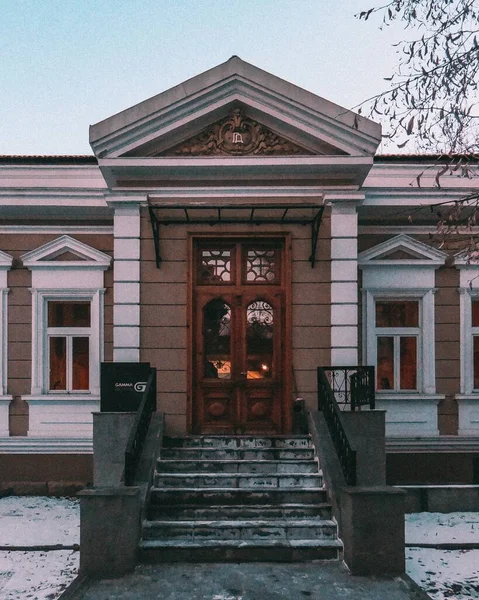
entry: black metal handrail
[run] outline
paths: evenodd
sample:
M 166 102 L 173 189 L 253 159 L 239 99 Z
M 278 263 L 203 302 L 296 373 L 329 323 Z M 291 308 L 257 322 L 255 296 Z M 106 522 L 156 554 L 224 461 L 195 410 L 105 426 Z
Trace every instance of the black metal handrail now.
M 324 368 L 319 367 L 317 370 L 318 390 L 318 410 L 323 412 L 329 431 L 337 453 L 347 484 L 352 486 L 356 485 L 356 451 L 352 449 L 341 420 L 341 412 L 337 403 L 332 389 Z
M 350 406 L 350 410 L 354 411 L 358 408 L 368 405 L 372 411 L 375 407 L 375 368 L 372 366 L 341 366 L 339 367 L 327 366 L 323 368 L 329 381 L 331 388 L 337 403 L 343 410 Z
M 125 465 L 124 480 L 125 486 L 134 486 L 136 472 L 150 423 L 152 415 L 156 408 L 156 369 L 150 369 L 150 374 L 148 378 L 146 387 L 141 400 L 129 437 L 125 452 Z

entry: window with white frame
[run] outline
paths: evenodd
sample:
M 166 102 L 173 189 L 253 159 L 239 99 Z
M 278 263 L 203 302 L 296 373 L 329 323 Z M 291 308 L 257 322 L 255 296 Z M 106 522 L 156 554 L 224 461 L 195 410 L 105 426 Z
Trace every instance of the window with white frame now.
M 363 355 L 365 363 L 376 367 L 376 389 L 385 396 L 392 394 L 405 396 L 412 394 L 434 395 L 436 391 L 435 378 L 435 324 L 434 312 L 435 270 L 445 262 L 446 254 L 405 235 L 400 235 L 360 253 L 358 263 L 363 272 L 362 286 L 363 304 Z
M 47 305 L 47 317 L 46 340 L 49 373 L 48 382 L 48 392 L 63 391 L 69 392 L 90 391 L 90 371 L 91 367 L 90 352 L 92 334 L 91 323 L 91 303 L 87 301 L 68 301 L 48 300 Z
M 472 363 L 473 367 L 472 371 L 473 379 L 473 392 L 479 392 L 479 298 L 476 297 L 471 299 L 471 323 L 470 323 L 472 338 Z
M 103 336 L 103 289 L 97 290 L 33 290 L 34 318 L 32 388 L 32 395 L 69 395 L 90 393 L 95 395 L 99 394 L 99 368 L 102 358 Z
M 375 299 L 375 306 L 376 368 L 376 386 L 378 390 L 392 390 L 397 391 L 418 389 L 418 353 L 421 347 L 420 309 L 418 300 L 401 300 Z
M 459 269 L 460 284 L 459 289 L 460 313 L 461 331 L 460 329 L 461 393 L 462 397 L 470 395 L 475 397 L 479 392 L 479 280 L 478 273 L 479 265 L 474 262 L 468 262 L 461 253 L 455 257 L 454 265 Z
M 23 264 L 32 270 L 32 308 L 33 312 L 32 351 L 32 388 L 30 400 L 45 395 L 57 397 L 91 394 L 98 396 L 100 387 L 99 372 L 103 349 L 103 274 L 110 264 L 111 257 L 69 236 L 61 237 L 22 256 Z

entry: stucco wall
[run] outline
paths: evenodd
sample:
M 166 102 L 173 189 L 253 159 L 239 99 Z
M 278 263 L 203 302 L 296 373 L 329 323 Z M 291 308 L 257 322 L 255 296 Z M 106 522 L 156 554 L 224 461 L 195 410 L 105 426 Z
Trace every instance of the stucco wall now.
M 245 226 L 214 227 L 192 226 L 187 229 L 182 226 L 162 226 L 160 230 L 160 242 L 162 261 L 160 270 L 156 268 L 154 243 L 148 213 L 144 209 L 141 220 L 140 359 L 151 363 L 158 371 L 158 408 L 166 413 L 167 432 L 180 434 L 186 432 L 187 398 L 187 303 L 188 292 L 187 277 L 188 232 L 219 235 L 223 232 L 243 234 L 252 232 Z M 316 367 L 330 362 L 330 215 L 325 215 L 320 231 L 317 252 L 317 262 L 314 270 L 308 260 L 311 252 L 310 228 L 301 226 L 282 227 L 276 226 L 261 226 L 261 233 L 271 231 L 272 236 L 282 231 L 292 232 L 292 337 L 293 361 L 296 377 L 296 388 L 292 390 L 293 396 L 302 396 L 311 408 L 316 405 Z

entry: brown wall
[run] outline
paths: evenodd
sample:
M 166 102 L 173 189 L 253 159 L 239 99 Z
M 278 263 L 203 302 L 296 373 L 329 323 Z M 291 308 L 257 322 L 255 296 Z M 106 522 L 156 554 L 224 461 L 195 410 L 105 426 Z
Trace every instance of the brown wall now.
M 10 291 L 8 298 L 8 379 L 7 390 L 13 397 L 10 407 L 10 435 L 27 435 L 28 427 L 28 404 L 21 397 L 31 392 L 31 379 L 32 297 L 30 290 L 31 284 L 31 271 L 22 265 L 20 256 L 58 238 L 57 234 L 30 234 L 2 234 L 0 241 L 0 249 L 14 257 L 12 268 L 8 273 L 8 284 Z M 105 274 L 105 360 L 112 360 L 113 322 L 113 272 L 110 268 Z M 113 235 L 96 234 L 77 234 L 70 236 L 109 255 L 113 255 Z
M 163 261 L 159 270 L 155 264 L 155 253 L 149 216 L 145 209 L 141 219 L 141 247 L 140 334 L 141 360 L 150 362 L 158 370 L 158 408 L 166 413 L 168 431 L 174 433 L 185 433 L 187 426 L 187 320 L 188 275 L 187 271 L 188 233 L 206 233 L 220 236 L 221 232 L 244 234 L 252 232 L 245 225 L 224 227 L 182 226 L 162 226 L 160 230 L 160 244 Z M 304 397 L 310 407 L 316 406 L 316 366 L 330 363 L 330 220 L 327 214 L 321 226 L 317 252 L 317 262 L 314 270 L 308 261 L 311 251 L 310 227 L 297 226 L 286 227 L 272 226 L 263 226 L 260 232 L 290 232 L 292 236 L 292 344 L 296 386 L 292 394 Z
M 68 495 L 74 495 L 77 491 L 93 481 L 93 456 L 89 454 L 80 455 L 56 454 L 5 454 L 0 456 L 0 498 L 3 494 Z
M 445 399 L 440 402 L 438 409 L 438 425 L 440 434 L 449 435 L 458 435 L 458 407 L 453 395 L 460 393 L 460 312 L 458 286 L 459 288 L 459 271 L 452 267 L 439 268 L 436 274 L 436 283 L 437 291 L 435 296 L 436 344 L 436 373 L 437 393 L 446 395 Z
M 434 484 L 458 484 L 479 483 L 474 474 L 474 461 L 478 459 L 473 454 L 451 453 L 435 453 L 405 454 L 387 454 L 387 485 L 398 485 L 419 484 L 423 485 Z

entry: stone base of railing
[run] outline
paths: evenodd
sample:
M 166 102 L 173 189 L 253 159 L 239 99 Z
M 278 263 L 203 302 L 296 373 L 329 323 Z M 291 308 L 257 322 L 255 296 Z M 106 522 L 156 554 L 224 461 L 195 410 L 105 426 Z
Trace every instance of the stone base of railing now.
M 390 486 L 376 487 L 345 487 L 340 490 L 341 522 L 341 535 L 344 546 L 344 560 L 353 575 L 373 575 L 377 576 L 386 575 L 392 576 L 404 573 L 405 569 L 404 510 L 405 495 L 404 491 Z
M 139 541 L 141 533 L 141 512 L 143 495 L 140 487 L 116 487 L 114 488 L 99 488 L 85 489 L 79 493 L 81 525 L 80 538 L 80 573 L 93 577 L 110 576 L 120 576 L 134 569 L 137 562 Z

